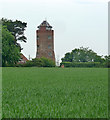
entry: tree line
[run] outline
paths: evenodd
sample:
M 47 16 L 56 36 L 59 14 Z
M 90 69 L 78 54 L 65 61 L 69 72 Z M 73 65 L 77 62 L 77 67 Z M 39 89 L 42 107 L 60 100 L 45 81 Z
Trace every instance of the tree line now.
M 81 48 L 76 48 L 70 52 L 66 53 L 64 57 L 63 59 L 62 57 L 62 61 L 60 65 L 64 65 L 66 67 L 110 67 L 110 55 L 106 56 L 103 57 L 103 56 L 96 55 L 98 54 L 96 53 L 92 50 L 88 48 L 80 47 Z
M 27 39 L 25 35 L 24 36 L 25 29 L 26 31 L 27 24 L 28 23 L 17 20 L 14 21 L 2 18 L 0 21 L 0 23 L 3 25 L 0 25 L 0 31 L 2 31 L 2 34 L 0 34 L 0 39 L 2 39 L 2 45 L 0 41 L 0 55 L 2 56 L 2 60 L 1 59 L 1 57 L 0 58 L 0 60 L 2 62 L 2 66 L 17 66 L 24 67 L 28 66 L 28 67 L 32 66 L 43 67 L 54 67 L 55 65 L 55 63 L 53 61 L 43 57 L 44 58 L 37 58 L 27 61 L 28 62 L 22 65 L 17 63 L 20 61 L 21 57 L 21 52 L 23 48 L 21 46 L 18 42 L 21 41 L 26 43 Z M 60 64 L 60 66 L 63 65 L 66 67 L 110 67 L 110 55 L 106 56 L 100 56 L 92 50 L 88 48 L 80 47 L 81 48 L 76 48 L 70 52 L 66 53 L 64 57 L 64 58 L 60 59 L 63 61 Z

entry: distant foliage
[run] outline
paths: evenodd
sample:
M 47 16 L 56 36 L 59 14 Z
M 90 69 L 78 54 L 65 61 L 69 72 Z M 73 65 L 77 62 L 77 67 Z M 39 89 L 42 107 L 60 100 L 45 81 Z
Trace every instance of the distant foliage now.
M 108 66 L 110 69 L 110 55 L 104 57 L 106 66 Z
M 102 56 L 97 55 L 97 53 L 96 53 L 90 49 L 89 48 L 85 48 L 81 47 L 80 48 L 72 50 L 73 51 L 65 54 L 64 58 L 62 58 L 62 61 L 60 65 L 61 67 L 62 63 L 65 67 L 110 67 L 110 56 L 105 56 L 103 59 Z
M 46 57 L 41 57 L 43 58 L 36 58 L 26 62 L 26 63 L 21 65 L 17 65 L 17 66 L 26 67 L 55 67 L 55 62 L 53 60 L 45 58 Z
M 104 63 L 102 64 L 99 62 L 63 62 L 59 65 L 64 65 L 64 67 L 106 67 L 108 66 Z
M 7 26 L 7 28 L 12 34 L 15 38 L 16 41 L 20 41 L 18 40 L 26 42 L 26 38 L 27 39 L 24 35 L 25 28 L 27 27 L 27 23 L 23 22 L 18 20 L 14 21 L 2 18 L 2 22 L 3 26 Z
M 17 42 L 20 41 L 26 42 L 26 37 L 24 35 L 25 28 L 27 27 L 27 23 L 23 22 L 18 20 L 14 21 L 2 18 L 0 21 L 2 22 L 2 25 L 0 27 L 1 27 L 0 29 L 2 32 L 2 36 L 0 36 L 2 39 L 2 65 L 5 66 L 15 66 L 15 65 L 20 59 L 20 53 L 22 49 L 19 43 Z M 1 49 L 0 51 L 0 56 L 1 54 Z
M 0 68 L 2 65 L 2 21 L 0 21 Z
M 81 47 L 79 48 L 77 50 L 77 48 L 73 50 L 71 51 L 73 52 L 67 53 L 66 53 L 64 58 L 62 58 L 62 62 L 100 62 L 105 61 L 101 58 L 102 57 L 96 54 L 98 53 L 96 53 L 90 49 L 89 48 L 85 48 Z
M 20 52 L 19 47 L 14 44 L 14 37 L 11 33 L 11 32 L 8 31 L 7 28 L 8 27 L 2 26 L 2 65 L 5 66 L 13 66 L 19 61 L 20 57 Z
M 19 47 L 20 47 L 20 50 L 22 50 L 22 49 L 19 43 L 17 43 L 18 41 L 25 42 L 26 42 L 27 39 L 24 35 L 25 28 L 27 27 L 27 23 L 23 22 L 18 20 L 14 21 L 2 18 L 1 21 L 2 21 L 2 25 L 7 27 L 8 31 L 11 32 L 11 33 L 14 37 L 14 44 Z

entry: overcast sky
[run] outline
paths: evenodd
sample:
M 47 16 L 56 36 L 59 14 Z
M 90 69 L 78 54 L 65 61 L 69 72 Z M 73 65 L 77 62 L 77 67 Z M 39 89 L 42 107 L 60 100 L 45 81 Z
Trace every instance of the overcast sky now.
M 100 55 L 107 55 L 108 53 L 108 0 L 0 0 L 0 5 L 1 11 L 0 18 L 4 17 L 5 18 L 15 20 L 20 20 L 24 22 L 27 22 L 27 27 L 25 33 L 25 34 L 27 38 L 27 43 L 21 43 L 23 48 L 22 54 L 23 53 L 28 59 L 30 54 L 31 58 L 35 58 L 36 54 L 36 33 L 37 27 L 42 21 L 46 19 L 53 28 L 55 34 L 54 38 L 55 50 L 55 57 L 61 59 L 64 55 L 65 53 L 70 52 L 75 48 L 78 48 L 82 46 L 91 48 L 92 50 L 96 52 Z

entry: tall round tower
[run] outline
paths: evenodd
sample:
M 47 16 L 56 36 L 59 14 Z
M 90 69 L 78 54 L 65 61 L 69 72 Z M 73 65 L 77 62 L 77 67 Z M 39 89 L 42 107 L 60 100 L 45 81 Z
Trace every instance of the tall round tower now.
M 46 20 L 44 21 L 38 26 L 38 30 L 36 32 L 37 36 L 36 34 L 37 38 L 37 47 L 36 58 L 47 57 L 45 58 L 52 59 L 54 61 L 55 61 L 54 46 L 54 30 L 52 30 L 52 26 L 50 26 L 50 25 Z

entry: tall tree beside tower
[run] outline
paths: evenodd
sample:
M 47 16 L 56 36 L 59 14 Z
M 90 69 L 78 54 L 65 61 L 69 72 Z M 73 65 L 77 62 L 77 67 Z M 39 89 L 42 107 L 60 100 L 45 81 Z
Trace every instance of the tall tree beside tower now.
M 2 66 L 8 66 L 6 65 L 11 66 L 12 66 L 18 62 L 20 58 L 20 51 L 19 47 L 17 47 L 14 43 L 14 37 L 11 33 L 11 31 L 10 33 L 4 25 L 2 28 Z
M 19 43 L 17 42 L 20 41 L 26 42 L 26 38 L 27 39 L 24 35 L 25 28 L 27 27 L 27 23 L 16 20 L 17 21 L 8 20 L 3 18 L 1 19 L 2 23 L 2 29 L 1 27 L 2 31 L 2 62 L 3 66 L 10 65 L 12 66 L 13 65 L 17 63 L 20 59 L 20 53 L 22 49 Z

